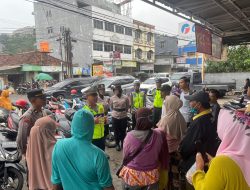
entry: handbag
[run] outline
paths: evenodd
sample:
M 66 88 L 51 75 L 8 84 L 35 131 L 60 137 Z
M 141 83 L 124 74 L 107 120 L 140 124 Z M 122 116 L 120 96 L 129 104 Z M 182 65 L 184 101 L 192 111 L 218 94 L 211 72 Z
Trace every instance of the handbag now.
M 142 142 L 140 146 L 134 153 L 135 154 L 128 155 L 126 158 L 125 156 L 121 165 L 118 169 L 116 173 L 116 174 L 119 179 L 119 175 L 123 167 L 127 165 L 129 163 L 143 150 L 145 146 L 148 142 L 153 132 L 153 131 L 154 130 L 150 129 L 148 134 L 144 141 Z

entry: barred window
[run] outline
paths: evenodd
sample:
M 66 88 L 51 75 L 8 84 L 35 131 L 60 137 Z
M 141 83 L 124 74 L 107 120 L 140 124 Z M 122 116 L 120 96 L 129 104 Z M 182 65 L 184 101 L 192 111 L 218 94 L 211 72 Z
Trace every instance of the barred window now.
M 103 29 L 103 21 L 98 20 L 94 20 L 94 28 L 101 29 Z
M 131 46 L 124 45 L 124 54 L 131 54 L 132 53 L 131 48 Z
M 137 39 L 137 40 L 141 38 L 141 34 L 142 34 L 141 30 L 137 29 L 136 31 L 135 29 L 135 39 Z
M 142 50 L 141 49 L 137 49 L 135 52 L 135 57 L 139 59 L 142 59 Z
M 150 60 L 153 58 L 153 51 L 151 50 L 147 52 L 147 59 Z
M 99 41 L 95 41 L 94 39 L 93 44 L 93 50 L 98 51 L 103 51 L 103 42 Z
M 115 44 L 115 51 L 122 53 L 123 53 L 123 45 L 119 44 Z
M 132 28 L 126 27 L 125 30 L 125 35 L 132 36 Z
M 113 52 L 113 45 L 114 44 L 105 42 L 104 45 L 104 51 L 107 52 Z
M 114 24 L 109 22 L 105 22 L 105 30 L 109 31 L 114 32 Z

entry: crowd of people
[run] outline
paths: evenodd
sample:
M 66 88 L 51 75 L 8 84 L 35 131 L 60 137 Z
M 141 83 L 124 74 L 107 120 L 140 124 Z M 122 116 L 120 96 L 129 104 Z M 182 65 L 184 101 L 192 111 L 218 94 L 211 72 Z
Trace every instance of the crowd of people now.
M 242 111 L 232 111 L 221 109 L 217 101 L 220 93 L 214 89 L 209 92 L 201 91 L 192 93 L 189 87 L 189 79 L 184 77 L 179 80 L 180 94 L 172 93 L 171 86 L 163 85 L 160 79 L 156 80 L 156 89 L 153 94 L 154 100 L 152 108 L 146 108 L 146 95 L 140 88 L 140 82 L 135 80 L 134 91 L 128 96 L 124 94 L 120 85 L 113 86 L 114 95 L 110 98 L 105 96 L 105 87 L 102 83 L 98 85 L 97 90 L 93 89 L 89 90 L 86 95 L 87 101 L 83 108 L 75 113 L 71 125 L 72 138 L 58 140 L 55 138 L 58 125 L 53 119 L 43 108 L 46 104 L 46 98 L 42 90 L 38 89 L 28 92 L 27 96 L 32 106 L 20 119 L 17 141 L 27 165 L 28 177 L 27 183 L 30 190 L 47 189 L 57 190 L 62 189 L 73 189 L 110 190 L 114 189 L 108 160 L 109 156 L 105 153 L 105 138 L 109 131 L 109 126 L 107 116 L 109 109 L 112 114 L 112 125 L 114 132 L 117 151 L 123 151 L 123 161 L 116 175 L 122 179 L 122 189 L 127 190 L 152 190 L 183 189 L 209 190 L 213 189 L 228 190 L 250 190 L 250 156 L 247 146 L 250 142 L 250 124 L 249 109 Z M 133 125 L 132 131 L 127 132 L 128 120 L 127 115 L 130 111 L 132 115 Z M 1 106 L 5 105 L 9 95 L 6 91 L 2 91 Z M 195 169 L 191 177 L 192 186 L 185 178 L 194 165 Z M 245 94 L 250 93 L 250 86 L 248 82 L 248 90 Z

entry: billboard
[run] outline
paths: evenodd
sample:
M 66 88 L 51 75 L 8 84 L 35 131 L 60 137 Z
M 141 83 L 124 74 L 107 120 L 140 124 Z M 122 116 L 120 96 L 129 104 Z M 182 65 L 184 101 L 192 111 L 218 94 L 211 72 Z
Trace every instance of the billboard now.
M 204 27 L 201 26 L 196 24 L 195 26 L 196 42 L 197 52 L 204 53 L 210 55 L 212 55 L 212 35 L 210 31 Z
M 96 65 L 93 64 L 92 67 L 92 76 L 103 76 L 103 65 L 102 64 Z
M 189 21 L 184 21 L 186 22 L 179 23 L 178 32 L 178 36 L 179 38 L 188 40 L 193 41 L 195 40 L 195 24 Z
M 39 44 L 39 51 L 45 53 L 46 53 L 50 52 L 49 47 L 49 42 L 47 41 L 41 41 Z
M 222 49 L 222 38 L 214 34 L 212 34 L 212 56 L 216 58 L 221 59 Z

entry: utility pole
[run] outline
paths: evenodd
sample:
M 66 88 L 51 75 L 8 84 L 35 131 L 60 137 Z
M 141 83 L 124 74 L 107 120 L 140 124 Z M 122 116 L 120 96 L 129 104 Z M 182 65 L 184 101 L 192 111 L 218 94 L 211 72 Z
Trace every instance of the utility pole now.
M 73 55 L 72 50 L 73 46 L 72 48 L 72 42 L 76 42 L 77 41 L 72 38 L 71 37 L 71 32 L 69 28 L 67 29 L 65 29 L 63 33 L 63 37 L 64 43 L 65 54 L 66 68 L 68 77 L 71 78 L 73 77 L 73 65 L 72 61 Z

